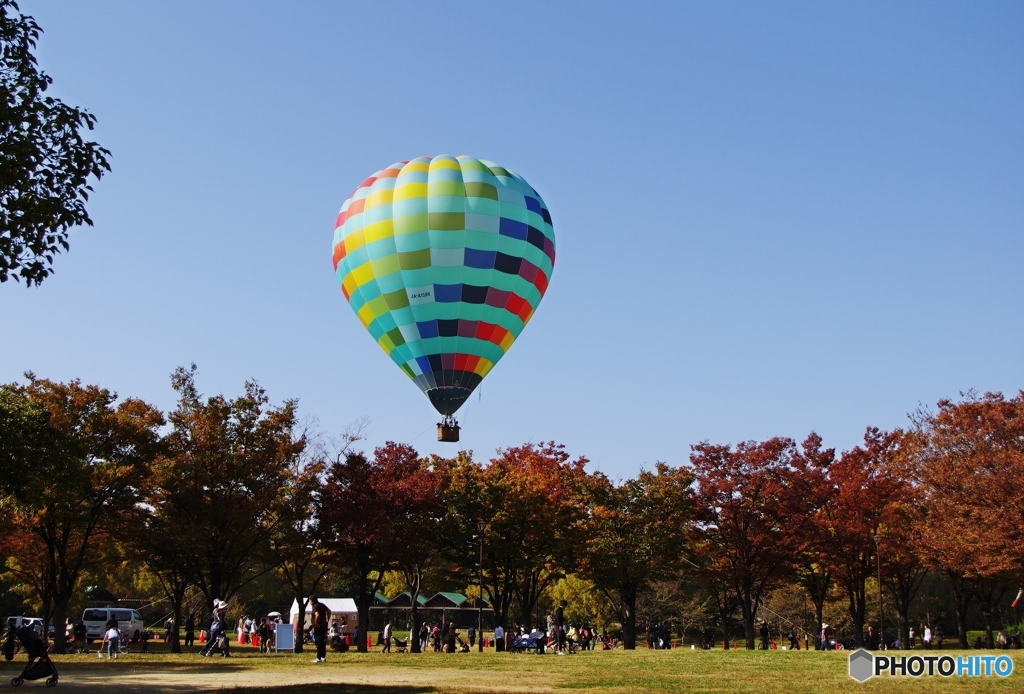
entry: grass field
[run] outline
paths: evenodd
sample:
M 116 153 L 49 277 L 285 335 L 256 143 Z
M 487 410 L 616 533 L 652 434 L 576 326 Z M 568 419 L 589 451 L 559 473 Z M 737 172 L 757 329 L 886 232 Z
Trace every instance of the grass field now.
M 417 694 L 455 692 L 538 692 L 545 691 L 616 692 L 699 692 L 817 694 L 837 692 L 1021 692 L 1024 686 L 1024 658 L 1011 651 L 999 651 L 1014 658 L 1015 672 L 1010 677 L 892 678 L 881 676 L 861 685 L 848 677 L 846 652 L 720 651 L 594 651 L 565 657 L 499 653 L 441 654 L 329 654 L 327 665 L 310 664 L 313 653 L 262 655 L 246 647 L 235 647 L 232 658 L 203 659 L 193 654 L 176 656 L 156 652 L 146 655 L 129 654 L 115 661 L 99 660 L 93 655 L 55 657 L 61 676 L 59 687 L 72 691 L 173 692 L 202 690 L 224 692 L 279 691 L 314 694 L 369 692 L 376 694 Z M 19 657 L 15 662 L 0 664 L 0 689 L 10 690 L 10 679 L 19 673 L 25 658 Z M 42 682 L 27 682 L 25 688 L 42 687 Z

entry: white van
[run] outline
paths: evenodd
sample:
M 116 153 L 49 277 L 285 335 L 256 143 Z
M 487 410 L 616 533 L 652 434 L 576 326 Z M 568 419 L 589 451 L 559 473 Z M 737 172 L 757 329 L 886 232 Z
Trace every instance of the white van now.
M 86 634 L 87 640 L 100 639 L 102 638 L 109 620 L 116 619 L 118 623 L 118 628 L 124 636 L 134 642 L 139 640 L 145 627 L 141 616 L 137 610 L 121 608 L 86 608 L 81 619 L 86 627 Z

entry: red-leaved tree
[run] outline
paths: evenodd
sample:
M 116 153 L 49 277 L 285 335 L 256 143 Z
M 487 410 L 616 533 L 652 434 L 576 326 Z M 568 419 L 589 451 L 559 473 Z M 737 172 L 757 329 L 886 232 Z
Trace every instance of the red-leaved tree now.
M 808 541 L 806 530 L 811 520 L 821 473 L 820 461 L 828 457 L 820 448 L 820 439 L 813 435 L 806 440 L 802 453 L 791 439 L 775 438 L 762 442 L 745 442 L 733 447 L 704 443 L 693 446 L 690 458 L 697 484 L 695 500 L 695 544 L 707 577 L 728 586 L 739 604 L 748 650 L 755 646 L 755 616 L 765 594 L 794 569 L 794 563 Z
M 360 652 L 366 652 L 365 636 L 369 627 L 369 609 L 386 570 L 402 566 L 418 540 L 414 527 L 423 519 L 436 518 L 441 512 L 436 474 L 411 446 L 389 442 L 375 450 L 373 459 L 368 459 L 363 453 L 350 453 L 330 467 L 321 505 L 321 522 L 328 535 L 327 545 L 332 549 L 339 566 L 353 570 L 357 589 L 356 602 L 358 610 L 359 637 L 356 644 Z

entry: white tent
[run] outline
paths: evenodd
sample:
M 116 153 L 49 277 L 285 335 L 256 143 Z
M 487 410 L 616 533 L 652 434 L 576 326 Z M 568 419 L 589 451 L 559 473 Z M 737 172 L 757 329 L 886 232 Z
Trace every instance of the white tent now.
M 358 620 L 357 608 L 354 599 L 346 598 L 318 598 L 319 601 L 327 606 L 332 612 L 331 621 L 341 621 L 344 632 L 351 633 L 356 627 Z M 298 621 L 299 605 L 295 598 L 289 612 L 289 623 L 294 624 Z M 310 606 L 306 605 L 304 629 L 311 626 L 311 613 Z

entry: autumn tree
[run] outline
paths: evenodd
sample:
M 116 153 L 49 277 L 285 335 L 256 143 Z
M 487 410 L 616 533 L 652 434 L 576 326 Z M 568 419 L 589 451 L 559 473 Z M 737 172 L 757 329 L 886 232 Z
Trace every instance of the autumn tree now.
M 820 438 L 811 434 L 800 451 L 791 439 L 775 438 L 762 442 L 744 442 L 735 447 L 703 443 L 692 447 L 690 459 L 696 480 L 694 543 L 703 571 L 708 580 L 725 585 L 740 606 L 748 650 L 755 647 L 755 617 L 764 595 L 794 569 L 794 560 L 806 546 L 808 525 L 811 521 L 822 461 L 829 455 L 820 449 Z M 719 604 L 728 604 L 723 595 Z
M 973 599 L 979 597 L 990 640 L 993 598 L 1010 575 L 1020 575 L 1024 551 L 1024 406 L 1024 391 L 1009 400 L 998 393 L 988 393 L 981 397 L 969 393 L 959 402 L 940 400 L 936 413 L 922 412 L 915 419 L 915 452 L 922 489 L 924 511 L 921 542 L 921 556 L 927 565 L 945 575 L 954 591 L 960 646 L 967 647 L 967 608 Z
M 827 531 L 822 549 L 837 581 L 846 594 L 856 643 L 862 646 L 867 604 L 866 581 L 876 574 L 875 558 L 877 549 L 875 538 L 899 520 L 894 512 L 906 499 L 910 491 L 909 483 L 899 475 L 897 466 L 892 464 L 902 437 L 902 432 L 883 433 L 876 428 L 867 428 L 862 445 L 845 452 L 828 468 L 832 494 L 821 515 L 821 520 Z
M 585 544 L 577 549 L 581 574 L 592 580 L 611 602 L 622 626 L 623 647 L 630 650 L 636 647 L 637 597 L 655 582 L 668 580 L 678 575 L 691 519 L 692 473 L 684 468 L 672 468 L 660 462 L 653 471 L 642 470 L 637 477 L 616 486 L 603 476 L 595 476 L 591 485 L 591 507 L 581 534 Z
M 374 457 L 370 460 L 362 453 L 353 452 L 334 462 L 329 469 L 320 512 L 320 521 L 328 535 L 328 544 L 339 566 L 348 567 L 354 572 L 360 636 L 365 637 L 369 627 L 369 608 L 388 569 L 405 566 L 419 549 L 416 524 L 421 521 L 429 524 L 440 514 L 433 471 L 411 446 L 389 442 L 374 450 Z M 360 652 L 366 652 L 365 640 L 361 638 L 356 641 Z
M 180 397 L 176 409 L 168 416 L 173 428 L 166 438 L 166 456 L 157 469 L 154 484 L 161 519 L 188 540 L 183 559 L 193 581 L 205 596 L 208 605 L 216 598 L 227 600 L 241 588 L 272 567 L 263 562 L 288 498 L 280 493 L 288 486 L 290 473 L 307 443 L 296 431 L 296 402 L 287 401 L 279 407 L 271 406 L 264 390 L 253 382 L 246 382 L 244 394 L 233 399 L 218 395 L 204 399 L 196 389 L 194 364 L 190 369 L 178 368 L 172 377 L 172 386 Z
M 502 449 L 485 466 L 477 465 L 469 454 L 461 454 L 452 460 L 435 460 L 445 476 L 445 491 L 449 512 L 446 527 L 457 557 L 455 569 L 468 583 L 475 574 L 478 561 L 474 538 L 479 521 L 485 522 L 484 547 L 484 591 L 498 621 L 506 624 L 513 605 L 518 606 L 518 620 L 529 625 L 540 597 L 574 565 L 578 526 L 586 515 L 587 482 L 586 459 L 582 457 L 572 460 L 562 445 L 549 442 Z
M 23 409 L 33 413 L 45 407 L 48 431 L 41 432 L 38 440 L 45 448 L 34 450 L 15 504 L 16 525 L 22 528 L 14 554 L 7 565 L 10 572 L 36 588 L 44 620 L 51 620 L 58 626 L 65 624 L 69 605 L 84 571 L 94 564 L 99 540 L 106 539 L 115 518 L 131 511 L 139 496 L 138 491 L 160 449 L 159 428 L 165 423 L 160 412 L 139 399 L 118 400 L 117 394 L 96 386 L 83 386 L 78 380 L 60 384 L 28 374 L 27 385 L 12 384 L 4 387 L 4 400 L 23 400 Z M 55 649 L 59 652 L 65 648 L 65 630 L 56 628 Z

